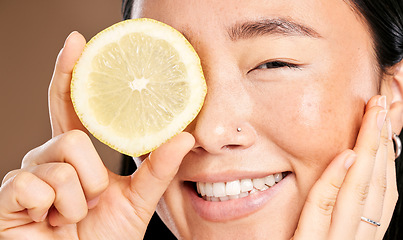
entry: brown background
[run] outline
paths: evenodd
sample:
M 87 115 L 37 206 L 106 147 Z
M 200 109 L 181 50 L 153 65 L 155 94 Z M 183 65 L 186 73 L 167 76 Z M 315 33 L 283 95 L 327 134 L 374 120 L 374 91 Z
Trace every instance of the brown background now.
M 48 117 L 47 92 L 57 54 L 62 47 L 65 39 L 73 29 L 81 32 L 87 40 L 106 27 L 121 20 L 120 10 L 121 0 L 0 0 L 0 107 L 1 111 L 0 124 L 1 128 L 0 143 L 0 181 L 9 170 L 19 168 L 21 160 L 29 150 L 46 142 L 51 136 L 50 125 Z M 120 155 L 102 144 L 94 140 L 95 145 L 108 168 L 116 172 L 118 168 Z

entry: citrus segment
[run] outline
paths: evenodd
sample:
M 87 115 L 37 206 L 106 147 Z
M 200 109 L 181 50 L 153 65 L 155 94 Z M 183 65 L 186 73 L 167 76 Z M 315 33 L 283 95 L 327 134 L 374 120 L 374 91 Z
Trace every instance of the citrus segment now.
M 121 22 L 110 27 L 101 32 L 88 42 L 79 60 L 74 68 L 71 87 L 71 94 L 74 106 L 78 116 L 89 131 L 102 142 L 123 153 L 133 156 L 138 156 L 151 151 L 173 136 L 181 131 L 196 117 L 202 106 L 206 92 L 206 86 L 201 67 L 200 60 L 189 42 L 177 31 L 169 26 L 151 19 L 136 19 Z

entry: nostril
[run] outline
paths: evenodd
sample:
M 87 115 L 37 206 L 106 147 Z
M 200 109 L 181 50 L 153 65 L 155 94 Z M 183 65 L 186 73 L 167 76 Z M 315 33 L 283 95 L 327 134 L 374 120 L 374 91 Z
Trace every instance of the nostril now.
M 231 150 L 244 149 L 245 147 L 245 146 L 237 144 L 229 144 L 222 146 L 220 149 L 220 151 L 227 151 Z M 190 151 L 193 151 L 195 153 L 199 153 L 208 152 L 212 153 L 212 151 L 209 151 L 201 146 L 196 146 Z
M 195 153 L 199 153 L 206 152 L 206 151 L 203 147 L 199 146 L 196 146 L 190 150 Z
M 229 144 L 224 146 L 220 149 L 225 150 L 234 150 L 243 148 L 242 145 L 236 144 Z

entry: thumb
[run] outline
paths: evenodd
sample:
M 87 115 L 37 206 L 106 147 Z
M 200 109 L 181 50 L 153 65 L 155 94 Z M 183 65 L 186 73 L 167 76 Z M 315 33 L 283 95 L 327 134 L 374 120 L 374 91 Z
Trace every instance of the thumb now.
M 195 141 L 192 135 L 186 132 L 182 132 L 160 147 L 150 154 L 132 176 L 129 198 L 135 207 L 135 211 L 140 219 L 147 225 L 156 208 L 157 204 L 172 180 L 175 176 L 184 157 L 192 148 L 194 145 Z
M 81 123 L 74 110 L 70 96 L 70 86 L 73 68 L 84 48 L 86 41 L 84 37 L 79 32 L 72 32 L 67 38 L 64 45 L 57 58 L 53 75 L 49 88 L 48 98 L 49 104 L 49 112 L 52 129 L 52 137 L 56 136 L 68 131 L 75 129 L 86 131 L 84 127 Z

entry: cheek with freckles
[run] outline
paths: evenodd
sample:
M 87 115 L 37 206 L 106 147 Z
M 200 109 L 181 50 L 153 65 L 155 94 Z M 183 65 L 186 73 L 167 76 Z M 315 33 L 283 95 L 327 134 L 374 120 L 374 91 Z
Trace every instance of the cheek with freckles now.
M 270 97 L 260 96 L 254 111 L 255 119 L 265 119 L 265 121 L 256 121 L 257 131 L 261 133 L 263 141 L 272 141 L 286 153 L 290 159 L 295 159 L 292 163 L 296 170 L 302 166 L 308 166 L 315 171 L 317 167 L 323 168 L 340 152 L 347 148 L 351 148 L 354 144 L 361 118 L 363 114 L 364 106 L 364 102 L 343 87 L 337 86 L 330 86 L 324 81 L 309 82 L 311 84 L 294 84 L 282 88 L 287 90 L 283 92 L 279 89 L 271 91 Z
M 253 110 L 258 119 L 266 119 L 266 121 L 256 121 L 257 130 L 261 136 L 261 141 L 267 144 L 274 144 L 278 146 L 289 163 L 296 178 L 296 183 L 301 206 L 303 206 L 304 200 L 313 185 L 336 155 L 348 148 L 353 148 L 364 111 L 364 101 L 340 84 L 332 86 L 328 81 L 312 81 L 307 84 L 294 84 L 271 91 L 271 97 L 260 96 L 260 101 L 256 101 L 255 105 L 263 104 Z M 279 90 L 286 89 L 286 91 Z

